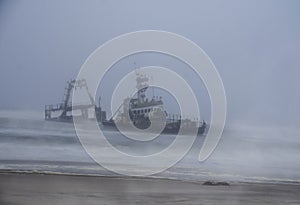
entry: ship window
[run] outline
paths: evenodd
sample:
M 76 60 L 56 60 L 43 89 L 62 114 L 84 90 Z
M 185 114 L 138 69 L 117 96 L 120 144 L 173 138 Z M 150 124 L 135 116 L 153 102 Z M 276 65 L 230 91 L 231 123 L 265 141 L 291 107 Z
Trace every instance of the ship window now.
M 144 110 L 141 110 L 141 113 L 144 113 Z
M 136 111 L 139 113 L 137 114 L 140 114 L 140 110 Z
M 150 109 L 148 109 L 148 112 L 150 112 Z

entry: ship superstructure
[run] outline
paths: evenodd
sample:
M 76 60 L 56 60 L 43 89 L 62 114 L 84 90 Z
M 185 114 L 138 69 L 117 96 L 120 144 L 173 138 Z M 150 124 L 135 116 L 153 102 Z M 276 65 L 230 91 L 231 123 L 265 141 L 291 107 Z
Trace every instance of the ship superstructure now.
M 125 126 L 131 121 L 134 125 L 136 127 L 140 129 L 145 129 L 150 127 L 151 123 L 159 124 L 160 123 L 166 122 L 165 127 L 163 131 L 165 133 L 178 133 L 182 125 L 187 130 L 194 128 L 198 129 L 198 134 L 204 133 L 206 126 L 205 121 L 200 122 L 187 118 L 183 118 L 179 115 L 170 114 L 165 110 L 163 101 L 161 96 L 154 96 L 150 99 L 146 97 L 146 92 L 149 87 L 148 84 L 149 80 L 148 76 L 138 73 L 136 75 L 136 85 L 137 93 L 136 97 L 128 98 L 124 99 L 123 103 L 119 108 L 112 116 L 109 121 L 103 121 L 102 123 L 107 126 L 115 126 L 117 124 Z

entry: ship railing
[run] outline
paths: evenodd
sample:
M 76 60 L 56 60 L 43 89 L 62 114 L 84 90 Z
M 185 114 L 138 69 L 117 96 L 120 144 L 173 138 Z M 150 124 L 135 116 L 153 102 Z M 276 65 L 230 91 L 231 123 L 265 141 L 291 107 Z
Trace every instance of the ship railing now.
M 45 111 L 57 111 L 62 109 L 63 104 L 61 103 L 59 104 L 45 105 Z
M 200 123 L 200 124 L 204 121 L 202 121 L 197 118 L 198 119 L 193 118 L 195 119 L 188 117 L 183 117 L 179 115 L 171 115 L 169 114 L 166 120 L 169 123 L 181 122 L 185 123 L 183 122 L 189 123 L 187 122 Z
M 48 111 L 54 111 L 63 110 L 64 108 L 64 104 L 62 103 L 57 104 L 45 105 L 45 110 Z M 75 103 L 77 104 L 68 103 L 66 107 L 68 108 L 75 107 L 81 107 L 79 106 L 86 107 L 91 107 L 96 105 L 89 103 L 91 102 L 86 102 L 88 103 Z

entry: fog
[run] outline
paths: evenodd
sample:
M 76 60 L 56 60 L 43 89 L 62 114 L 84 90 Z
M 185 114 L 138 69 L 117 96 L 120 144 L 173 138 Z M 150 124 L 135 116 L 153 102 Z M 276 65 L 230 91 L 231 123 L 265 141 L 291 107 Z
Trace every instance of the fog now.
M 299 54 L 300 42 L 299 1 L 257 1 L 184 1 L 89 1 L 85 2 L 79 1 L 9 1 L 2 0 L 0 4 L 0 90 L 1 96 L 0 109 L 37 109 L 42 110 L 45 104 L 60 102 L 62 98 L 66 81 L 76 76 L 81 66 L 88 56 L 100 45 L 118 35 L 138 30 L 149 29 L 170 31 L 187 37 L 199 45 L 210 57 L 216 66 L 224 83 L 228 104 L 227 125 L 234 123 L 245 124 L 249 123 L 257 124 L 297 126 L 300 122 L 298 108 L 300 103 L 299 90 L 300 59 Z M 172 67 L 179 72 L 183 72 L 178 63 L 171 59 L 158 60 L 153 56 L 130 57 L 119 65 L 126 70 L 133 69 L 134 61 L 138 66 L 153 65 L 157 64 Z M 201 92 L 198 97 L 204 100 L 204 118 L 209 118 L 209 100 L 205 89 L 199 88 Z M 187 73 L 186 79 L 194 88 L 202 84 Z M 117 69 L 112 71 L 116 81 L 123 75 L 121 71 Z M 105 88 L 101 96 L 110 95 L 111 91 Z M 109 107 L 109 100 L 103 100 L 104 107 Z

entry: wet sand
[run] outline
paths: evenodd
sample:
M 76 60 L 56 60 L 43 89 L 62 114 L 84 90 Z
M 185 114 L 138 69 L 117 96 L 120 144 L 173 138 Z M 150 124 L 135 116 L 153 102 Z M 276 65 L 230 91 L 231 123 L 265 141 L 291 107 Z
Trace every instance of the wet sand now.
M 173 180 L 134 178 L 98 177 L 86 176 L 71 176 L 57 175 L 25 174 L 0 173 L 0 205 L 79 205 L 120 204 L 141 204 L 145 205 L 150 204 L 177 204 L 214 205 L 259 204 L 300 204 L 300 185 L 276 184 L 255 184 L 235 183 L 228 186 L 207 186 L 200 183 L 185 182 Z

